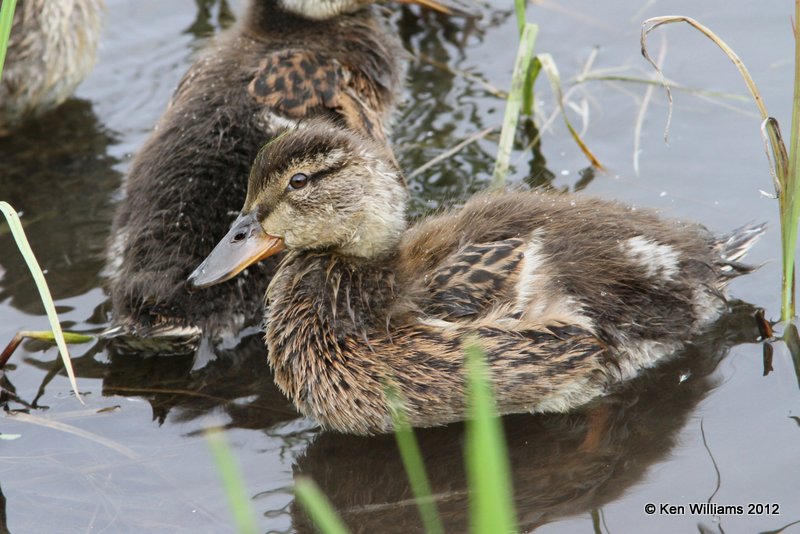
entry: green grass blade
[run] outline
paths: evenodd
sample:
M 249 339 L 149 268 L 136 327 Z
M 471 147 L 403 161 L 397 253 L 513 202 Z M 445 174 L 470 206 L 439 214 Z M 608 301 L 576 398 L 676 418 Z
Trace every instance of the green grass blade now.
M 795 259 L 798 231 L 798 219 L 800 215 L 800 203 L 798 199 L 800 192 L 800 41 L 795 34 L 795 66 L 792 117 L 792 126 L 789 144 L 788 166 L 781 199 L 785 199 L 785 205 L 782 209 L 783 273 L 782 298 L 782 320 L 787 321 L 794 317 L 796 311 L 795 274 Z M 800 0 L 795 0 L 795 23 L 800 20 Z
M 56 338 L 55 334 L 51 331 L 21 331 L 20 335 L 26 338 L 44 341 L 54 342 Z M 67 344 L 81 344 L 90 342 L 94 340 L 94 336 L 72 332 L 68 332 L 62 332 L 64 339 Z
M 298 477 L 295 482 L 295 495 L 299 502 L 307 512 L 318 529 L 324 534 L 347 534 L 347 529 L 342 521 L 328 500 L 318 487 L 312 480 L 302 477 Z
M 518 30 L 521 37 L 524 32 L 525 25 L 527 21 L 526 14 L 526 0 L 514 0 L 514 5 L 516 18 L 518 25 Z
M 245 492 L 245 484 L 235 460 L 221 430 L 217 429 L 208 429 L 205 434 L 213 458 L 222 479 L 225 492 L 228 498 L 238 532 L 248 534 L 253 534 L 257 532 L 257 528 L 249 499 Z
M 523 87 L 521 114 L 528 116 L 533 115 L 534 99 L 534 94 L 533 90 L 538 72 L 538 69 L 535 69 L 533 59 L 528 64 L 527 71 Z M 526 9 L 527 0 L 515 0 L 514 5 L 519 34 L 522 38 L 527 20 Z
M 0 7 L 0 81 L 2 77 L 3 68 L 10 36 L 11 27 L 13 22 L 16 0 L 2 0 Z
M 9 203 L 0 200 L 0 208 L 8 223 L 15 241 L 27 264 L 36 284 L 58 347 L 73 390 L 79 401 L 83 403 L 78 388 L 66 343 L 49 289 L 41 269 L 26 237 L 17 213 Z
M 534 106 L 535 102 L 534 97 L 534 89 L 536 80 L 541 69 L 541 64 L 533 58 L 529 64 L 523 90 L 523 99 L 521 113 L 527 116 L 534 116 Z
M 513 492 L 507 451 L 501 422 L 497 415 L 492 394 L 488 367 L 485 360 L 485 354 L 476 339 L 465 343 L 468 390 L 468 418 L 466 428 L 465 460 L 470 492 L 470 520 L 472 532 L 480 534 L 489 533 L 508 533 L 517 531 L 513 499 Z
M 394 390 L 389 387 L 387 394 L 397 442 L 401 456 L 421 517 L 426 533 L 431 534 L 444 534 L 444 528 L 432 495 L 431 487 L 428 479 L 419 445 L 403 410 L 402 401 Z
M 495 189 L 504 187 L 509 167 L 510 158 L 523 99 L 523 92 L 533 56 L 534 46 L 539 27 L 534 24 L 526 23 L 524 27 L 518 49 L 512 77 L 512 85 L 507 99 L 497 156 L 493 173 L 491 180 L 490 187 Z

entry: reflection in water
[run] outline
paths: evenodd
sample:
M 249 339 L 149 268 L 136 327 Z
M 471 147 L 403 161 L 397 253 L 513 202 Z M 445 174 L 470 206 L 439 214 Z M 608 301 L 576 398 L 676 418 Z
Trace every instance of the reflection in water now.
M 140 396 L 152 405 L 154 419 L 163 423 L 170 412 L 174 410 L 171 420 L 177 422 L 193 420 L 211 412 L 222 411 L 230 418 L 225 427 L 259 429 L 266 429 L 278 423 L 298 418 L 297 413 L 286 398 L 278 391 L 268 367 L 262 337 L 258 335 L 247 338 L 233 350 L 220 350 L 204 367 L 193 370 L 195 354 L 167 357 L 135 358 L 128 355 L 112 355 L 104 373 L 103 395 Z M 210 350 L 208 346 L 200 346 L 199 353 Z
M 409 69 L 410 73 L 406 88 L 407 96 L 394 132 L 393 141 L 401 167 L 408 174 L 475 134 L 495 125 L 494 135 L 499 134 L 505 95 L 483 84 L 481 75 L 466 70 L 468 43 L 475 40 L 482 41 L 488 29 L 502 25 L 513 15 L 513 11 L 494 11 L 484 20 L 448 17 L 428 11 L 418 12 L 405 7 L 395 21 L 406 48 L 414 57 Z M 479 141 L 470 143 L 454 154 L 414 178 L 410 185 L 415 193 L 410 206 L 413 215 L 441 205 L 456 202 L 486 186 L 494 166 L 497 147 L 495 142 Z M 556 176 L 548 167 L 542 150 L 540 133 L 532 119 L 527 118 L 519 122 L 516 148 L 527 148 L 530 152 L 527 176 L 524 181 L 530 187 L 551 189 Z M 582 173 L 573 190 L 583 190 L 595 176 L 589 167 Z M 488 98 L 496 101 L 496 107 L 482 108 Z
M 514 481 L 516 508 L 523 531 L 568 517 L 594 512 L 616 499 L 642 479 L 651 465 L 665 459 L 700 401 L 718 384 L 712 372 L 733 345 L 757 341 L 759 333 L 751 305 L 736 303 L 733 312 L 671 360 L 571 414 L 513 415 L 503 418 Z M 299 417 L 274 385 L 265 361 L 262 336 L 249 336 L 232 351 L 221 350 L 204 366 L 196 370 L 194 356 L 139 358 L 111 354 L 107 363 L 94 359 L 102 344 L 74 361 L 78 377 L 103 377 L 103 395 L 138 396 L 151 403 L 154 419 L 163 424 L 169 413 L 171 423 L 195 420 L 209 413 L 225 413 L 225 428 L 245 428 L 270 432 L 276 425 Z M 380 532 L 386 524 L 415 531 L 422 528 L 393 436 L 360 437 L 320 432 L 294 464 L 293 472 L 315 479 L 354 532 Z M 463 465 L 463 425 L 416 430 L 437 505 L 448 532 L 467 531 L 468 492 Z M 291 504 L 293 527 L 302 533 L 315 531 L 296 504 Z
M 54 297 L 60 299 L 82 294 L 99 285 L 99 274 L 104 264 L 104 249 L 113 213 L 112 196 L 120 185 L 121 175 L 113 168 L 117 161 L 106 152 L 115 139 L 98 121 L 89 102 L 72 98 L 58 108 L 37 119 L 29 120 L 12 135 L 0 139 L 0 197 L 22 212 L 22 223 L 47 279 Z M 6 271 L 0 280 L 0 300 L 11 298 L 12 306 L 29 313 L 40 313 L 41 305 L 34 283 L 7 229 L 0 230 L 0 268 Z
M 276 387 L 267 363 L 262 336 L 254 335 L 244 339 L 232 350 L 202 344 L 196 354 L 175 355 L 167 357 L 135 357 L 127 353 L 108 352 L 107 360 L 97 357 L 109 350 L 107 340 L 101 340 L 88 351 L 71 359 L 78 379 L 103 379 L 103 396 L 140 397 L 152 406 L 153 419 L 163 424 L 169 415 L 171 422 L 187 422 L 211 413 L 221 412 L 228 416 L 227 428 L 267 429 L 279 423 L 300 417 L 290 403 Z M 59 358 L 49 362 L 27 357 L 25 363 L 46 372 L 38 395 L 43 393 L 47 383 L 63 371 Z M 46 347 L 32 342 L 25 347 L 30 351 Z M 204 358 L 206 364 L 198 367 L 198 358 Z M 37 407 L 38 396 L 29 403 Z
M 713 331 L 701 337 L 672 361 L 649 371 L 612 394 L 573 413 L 529 416 L 521 415 L 505 417 L 504 422 L 514 484 L 516 507 L 522 532 L 562 518 L 591 512 L 618 498 L 622 493 L 642 479 L 649 466 L 665 457 L 675 444 L 678 435 L 697 405 L 717 383 L 711 373 L 733 344 L 755 341 L 759 334 L 749 305 L 738 304 L 734 313 L 716 324 Z M 318 483 L 353 532 L 380 532 L 388 524 L 395 529 L 421 530 L 419 516 L 392 436 L 360 437 L 323 433 L 309 447 L 293 468 L 296 475 L 308 476 Z M 417 435 L 434 495 L 447 532 L 467 532 L 468 495 L 463 463 L 463 425 L 452 425 L 444 428 L 417 430 Z M 294 525 L 300 532 L 314 532 L 313 528 L 295 503 L 292 507 Z
M 235 22 L 235 17 L 229 5 L 227 0 L 195 0 L 197 7 L 197 14 L 193 23 L 187 28 L 186 32 L 190 33 L 198 38 L 206 38 L 212 36 L 215 32 L 217 28 L 227 28 Z M 213 23 L 214 14 L 216 11 L 216 24 Z
M 9 532 L 7 525 L 6 503 L 6 499 L 0 487 L 0 534 L 8 534 Z
M 459 67 L 464 57 L 464 43 L 471 39 L 482 40 L 487 27 L 501 23 L 493 20 L 477 22 L 473 19 L 453 18 L 430 12 L 403 8 L 394 21 L 405 47 L 416 58 L 410 66 L 406 90 L 406 101 L 401 110 L 393 134 L 393 143 L 401 168 L 408 173 L 428 162 L 441 152 L 457 144 L 473 132 L 486 128 L 484 115 L 477 107 L 475 93 L 484 89 L 441 65 Z M 417 213 L 434 206 L 424 201 L 449 202 L 463 198 L 466 193 L 479 190 L 492 171 L 494 156 L 479 143 L 472 143 L 452 157 L 419 176 L 411 184 L 414 193 L 423 193 L 412 198 L 411 210 Z M 471 131 L 463 132 L 458 127 L 466 123 Z M 498 99 L 498 106 L 502 107 L 502 100 Z

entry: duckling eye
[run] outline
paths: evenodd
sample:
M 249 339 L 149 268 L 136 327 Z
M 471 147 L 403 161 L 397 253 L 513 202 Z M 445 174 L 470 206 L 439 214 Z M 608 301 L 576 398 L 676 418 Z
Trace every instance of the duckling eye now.
M 290 178 L 288 189 L 292 190 L 296 190 L 301 189 L 307 185 L 308 181 L 308 176 L 303 173 L 297 173 Z

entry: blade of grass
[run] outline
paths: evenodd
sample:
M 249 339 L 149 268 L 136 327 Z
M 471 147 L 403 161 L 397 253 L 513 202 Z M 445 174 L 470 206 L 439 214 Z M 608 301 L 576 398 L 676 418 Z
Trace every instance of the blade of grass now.
M 779 199 L 783 193 L 783 187 L 782 180 L 779 173 L 788 172 L 788 158 L 778 122 L 773 117 L 769 117 L 762 122 L 760 130 L 765 147 L 765 152 L 769 165 L 770 174 L 773 179 L 775 194 L 774 198 Z M 780 154 L 778 159 L 774 160 L 772 154 L 772 146 L 777 146 Z
M 344 524 L 328 500 L 318 487 L 312 480 L 302 477 L 298 477 L 295 481 L 295 496 L 309 515 L 316 526 L 324 534 L 347 534 L 347 530 Z
M 567 84 L 573 83 L 577 84 L 596 81 L 605 82 L 611 82 L 615 81 L 619 82 L 640 84 L 647 85 L 662 85 L 661 81 L 657 79 L 649 79 L 632 76 L 618 75 L 608 75 L 598 74 L 591 72 L 585 76 L 568 80 Z M 715 91 L 685 86 L 669 81 L 668 82 L 672 90 L 684 92 L 705 97 L 746 102 L 752 100 L 746 95 L 729 93 L 721 91 Z
M 504 439 L 502 426 L 495 407 L 484 352 L 476 339 L 472 339 L 465 342 L 468 393 L 467 397 L 469 417 L 466 424 L 465 462 L 470 491 L 470 521 L 472 533 L 504 533 L 517 532 L 513 495 L 507 449 Z
M 66 343 L 49 289 L 41 269 L 31 248 L 21 224 L 17 213 L 9 203 L 0 200 L 0 208 L 8 223 L 15 241 L 27 264 L 36 284 L 58 347 L 73 390 L 79 401 L 84 404 L 78 389 L 77 384 Z
M 549 81 L 558 106 L 564 119 L 566 125 L 573 139 L 593 166 L 599 170 L 605 170 L 605 168 L 587 146 L 569 120 L 564 107 L 564 99 L 561 87 L 560 76 L 555 62 L 550 54 L 546 53 L 536 55 L 536 60 L 540 65 L 541 69 L 545 72 Z
M 0 81 L 2 77 L 3 68 L 10 36 L 11 27 L 13 22 L 14 13 L 16 4 L 16 0 L 2 0 L 0 7 Z
M 245 484 L 235 460 L 221 430 L 217 429 L 209 429 L 204 433 L 214 460 L 221 477 L 237 527 L 237 531 L 241 533 L 254 534 L 257 530 L 250 501 L 245 492 Z
M 514 0 L 514 5 L 516 18 L 518 26 L 518 29 L 520 36 L 523 34 L 526 22 L 527 22 L 526 13 L 526 0 Z
M 786 197 L 785 208 L 780 211 L 786 212 L 786 219 L 782 219 L 782 233 L 784 254 L 783 267 L 783 285 L 782 318 L 787 321 L 794 317 L 796 310 L 795 287 L 795 256 L 798 233 L 798 218 L 800 218 L 800 203 L 797 198 L 800 193 L 800 41 L 795 32 L 795 65 L 791 131 L 787 175 L 783 184 L 784 192 L 781 198 Z M 795 21 L 800 20 L 800 0 L 795 0 Z
M 507 98 L 497 157 L 490 185 L 493 190 L 504 186 L 509 167 L 509 162 L 523 99 L 522 95 L 532 59 L 534 46 L 538 29 L 535 24 L 526 23 L 523 30 L 518 49 L 512 77 L 512 85 Z
M 56 340 L 53 331 L 26 331 L 24 330 L 17 333 L 12 339 L 0 355 L 0 371 L 4 367 L 10 357 L 16 349 L 23 339 L 33 339 L 52 342 Z M 94 339 L 93 336 L 69 332 L 63 332 L 65 342 L 69 344 L 77 344 L 90 342 Z
M 444 534 L 444 528 L 432 495 L 432 490 L 426 472 L 423 459 L 416 438 L 404 412 L 402 402 L 395 390 L 387 387 L 387 396 L 398 446 L 401 456 L 411 487 L 414 496 L 417 503 L 426 534 Z
M 527 64 L 522 96 L 522 102 L 521 113 L 528 116 L 533 115 L 534 97 L 533 89 L 538 72 L 532 59 Z M 515 0 L 514 3 L 516 17 L 518 25 L 518 31 L 521 38 L 523 34 L 527 20 L 526 11 L 526 6 L 527 0 Z

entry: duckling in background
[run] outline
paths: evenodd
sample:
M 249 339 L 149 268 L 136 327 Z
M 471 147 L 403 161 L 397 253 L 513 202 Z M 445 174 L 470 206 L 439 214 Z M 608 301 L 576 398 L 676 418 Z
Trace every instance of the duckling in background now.
M 313 121 L 267 144 L 255 160 L 242 213 L 228 234 L 189 279 L 198 288 L 225 281 L 250 263 L 283 250 L 287 251 L 270 284 L 265 319 L 269 359 L 278 386 L 304 415 L 314 418 L 327 428 L 357 434 L 388 432 L 392 425 L 384 390 L 389 383 L 401 393 L 409 422 L 415 426 L 436 426 L 465 418 L 464 337 L 476 336 L 486 353 L 499 411 L 503 414 L 525 412 L 566 412 L 606 392 L 611 385 L 630 378 L 680 348 L 688 338 L 703 331 L 727 309 L 723 289 L 732 278 L 752 270 L 738 262 L 765 228 L 748 226 L 718 238 L 699 225 L 661 219 L 653 213 L 583 196 L 518 191 L 476 195 L 462 207 L 408 226 L 404 215 L 408 194 L 401 175 L 382 144 L 322 121 Z
M 101 25 L 101 13 L 104 7 L 104 0 L 18 0 L 13 20 L 5 63 L 0 81 L 0 135 L 8 134 L 12 128 L 26 117 L 38 115 L 59 105 L 66 100 L 94 66 Z
M 252 0 L 244 19 L 213 42 L 182 79 L 164 116 L 132 163 L 124 198 L 116 213 L 111 251 L 111 292 L 113 324 L 107 335 L 119 337 L 122 348 L 162 352 L 194 348 L 203 332 L 215 337 L 238 333 L 245 325 L 257 324 L 261 309 L 261 295 L 275 264 L 271 262 L 255 267 L 258 275 L 222 285 L 207 293 L 191 295 L 185 288 L 185 279 L 226 232 L 245 198 L 248 172 L 258 149 L 281 128 L 318 115 L 384 144 L 392 112 L 403 85 L 405 50 L 369 0 Z M 404 0 L 447 11 L 438 0 Z

